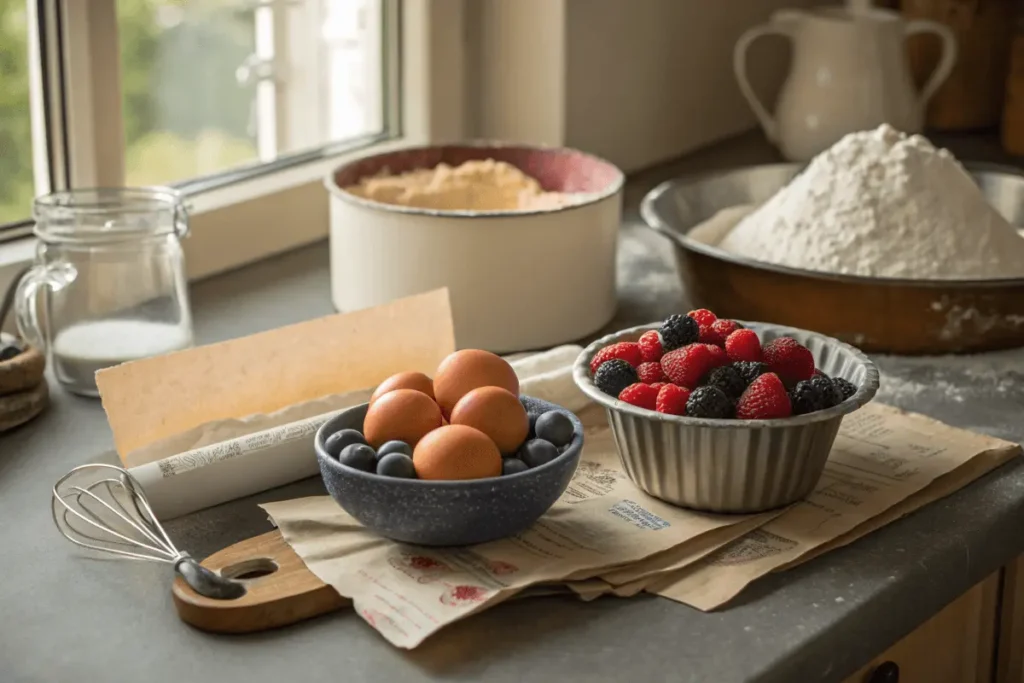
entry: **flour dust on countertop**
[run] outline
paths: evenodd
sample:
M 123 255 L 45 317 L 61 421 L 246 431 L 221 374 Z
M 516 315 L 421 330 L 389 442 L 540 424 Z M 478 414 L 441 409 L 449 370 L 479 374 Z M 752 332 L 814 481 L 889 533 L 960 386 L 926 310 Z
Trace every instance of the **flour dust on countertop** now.
M 1024 348 L 972 355 L 959 355 L 908 357 L 881 355 L 871 355 L 880 370 L 880 388 L 874 400 L 899 407 L 927 413 L 950 424 L 1017 442 L 1021 441 L 1024 422 Z

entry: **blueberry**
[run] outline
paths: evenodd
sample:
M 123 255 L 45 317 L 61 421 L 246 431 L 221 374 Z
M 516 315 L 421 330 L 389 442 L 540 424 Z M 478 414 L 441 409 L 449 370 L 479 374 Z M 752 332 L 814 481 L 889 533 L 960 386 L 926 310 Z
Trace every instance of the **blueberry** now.
M 376 455 L 373 449 L 368 445 L 364 443 L 352 443 L 345 447 L 341 452 L 338 459 L 341 464 L 366 472 L 374 472 L 376 467 Z
M 504 458 L 502 466 L 502 475 L 509 475 L 527 471 L 529 468 L 524 461 L 513 457 L 511 458 Z
M 536 435 L 536 424 L 540 414 L 533 413 L 529 413 L 528 416 L 529 425 L 528 432 L 528 438 L 534 438 Z
M 376 473 L 379 475 L 402 478 L 416 478 L 416 473 L 413 462 L 410 456 L 401 452 L 392 452 L 386 454 L 378 460 L 376 467 Z
M 545 440 L 539 438 L 535 438 L 527 441 L 520 450 L 519 458 L 531 468 L 543 465 L 555 459 L 558 455 L 558 450 L 553 444 Z
M 393 453 L 400 453 L 410 457 L 412 456 L 413 450 L 408 444 L 402 441 L 394 440 L 384 443 L 377 451 L 377 456 L 378 462 L 386 455 Z
M 327 437 L 325 441 L 324 447 L 328 454 L 335 458 L 339 457 L 340 453 L 348 446 L 354 444 L 367 444 L 365 438 L 358 430 L 352 429 L 343 429 Z
M 24 352 L 25 349 L 17 339 L 9 335 L 0 334 L 0 362 L 10 360 Z
M 541 414 L 536 421 L 536 437 L 547 441 L 557 447 L 565 446 L 572 441 L 574 434 L 574 425 L 568 416 L 559 411 L 552 410 Z

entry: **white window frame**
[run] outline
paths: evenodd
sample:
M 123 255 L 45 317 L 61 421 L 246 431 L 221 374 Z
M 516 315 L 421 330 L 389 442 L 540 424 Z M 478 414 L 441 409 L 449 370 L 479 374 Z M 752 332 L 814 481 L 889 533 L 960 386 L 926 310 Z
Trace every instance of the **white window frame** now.
M 464 0 L 380 0 L 389 7 L 384 16 L 393 23 L 388 37 L 396 42 L 388 47 L 385 69 L 390 69 L 388 101 L 399 103 L 389 111 L 388 129 L 401 131 L 396 137 L 351 148 L 329 157 L 243 180 L 187 197 L 192 232 L 185 243 L 190 278 L 205 277 L 328 237 L 328 202 L 322 179 L 343 162 L 372 152 L 460 139 L 464 132 L 465 115 L 464 40 Z M 49 83 L 65 83 L 63 115 L 42 115 L 42 77 L 33 73 L 33 127 L 46 131 L 46 151 L 54 173 L 47 189 L 123 184 L 124 160 L 117 44 L 116 0 L 52 0 L 62 4 L 64 49 L 63 78 L 49 77 Z M 32 250 L 31 238 L 0 245 L 0 287 L 5 287 L 15 271 L 26 265 Z M 61 154 L 65 138 L 71 153 L 66 161 Z M 287 116 L 287 107 L 277 102 L 277 114 Z M 56 38 L 56 27 L 44 26 L 48 36 Z M 288 0 L 260 0 L 264 4 Z

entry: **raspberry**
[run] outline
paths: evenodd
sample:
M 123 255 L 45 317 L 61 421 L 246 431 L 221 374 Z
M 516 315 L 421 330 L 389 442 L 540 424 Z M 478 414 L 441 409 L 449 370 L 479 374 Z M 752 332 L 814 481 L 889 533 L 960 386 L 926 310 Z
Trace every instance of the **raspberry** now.
M 702 342 L 723 345 L 730 334 L 739 328 L 739 325 L 734 321 L 726 319 L 717 319 L 708 326 L 700 325 L 700 341 Z
M 842 378 L 833 378 L 833 383 L 839 391 L 843 401 L 845 401 L 856 393 L 857 387 L 846 379 Z
M 744 392 L 736 404 L 736 418 L 741 419 L 767 419 L 784 418 L 792 415 L 792 407 L 789 396 L 780 378 L 775 373 L 769 372 L 756 378 Z
M 662 325 L 660 329 L 660 335 L 662 346 L 665 352 L 680 348 L 698 341 L 699 335 L 699 326 L 695 320 L 687 316 L 675 314 L 669 317 Z
M 726 419 L 733 416 L 733 404 L 723 392 L 716 387 L 704 386 L 693 390 L 687 402 L 686 409 L 686 415 L 693 417 L 719 419 Z
M 708 350 L 712 360 L 710 368 L 712 369 L 725 366 L 730 364 L 730 361 L 724 349 L 720 346 L 713 344 L 703 344 Z
M 655 362 L 659 361 L 663 354 L 663 350 L 660 335 L 656 330 L 649 330 L 642 335 L 637 342 L 640 348 L 641 356 L 643 362 Z
M 763 356 L 771 371 L 778 375 L 780 379 L 794 383 L 803 380 L 809 379 L 813 376 L 815 368 L 814 358 L 809 350 L 790 337 L 781 337 L 771 341 L 763 347 Z
M 738 329 L 730 334 L 726 339 L 724 345 L 727 355 L 733 362 L 744 361 L 761 361 L 763 356 L 760 341 L 757 335 L 753 330 L 745 329 Z
M 793 414 L 797 415 L 815 412 L 827 408 L 825 396 L 818 385 L 814 384 L 809 380 L 804 380 L 797 383 L 793 389 L 789 392 L 789 396 Z
M 612 359 L 620 359 L 625 361 L 635 368 L 643 362 L 639 344 L 635 342 L 620 342 L 600 349 L 590 362 L 590 369 L 592 373 L 596 373 L 601 364 Z
M 639 383 L 635 383 L 622 390 L 618 396 L 619 400 L 623 401 L 636 406 L 650 410 L 655 410 L 657 397 L 659 396 L 659 390 L 647 384 Z
M 689 389 L 671 384 L 665 384 L 659 391 L 656 402 L 656 411 L 662 413 L 681 416 L 686 414 L 686 405 L 691 393 Z
M 594 382 L 598 389 L 609 395 L 617 397 L 626 387 L 637 382 L 638 378 L 636 371 L 628 362 L 620 359 L 611 359 L 602 364 L 594 376 Z
M 717 320 L 717 316 L 712 312 L 706 309 L 697 309 L 688 313 L 687 316 L 694 319 L 700 326 L 709 326 Z
M 700 344 L 691 344 L 682 348 L 667 352 L 661 360 L 661 366 L 666 376 L 675 384 L 690 388 L 699 386 L 701 378 L 712 368 L 713 359 L 706 345 Z
M 666 382 L 655 382 L 650 384 L 650 386 L 660 390 L 662 387 L 667 386 L 676 386 Z
M 644 362 L 638 366 L 637 373 L 640 381 L 647 384 L 664 381 L 666 377 L 659 362 Z
M 745 386 L 749 386 L 757 377 L 768 372 L 768 367 L 764 362 L 748 361 L 740 361 L 732 364 L 733 366 L 744 380 Z
M 734 367 L 730 366 L 724 366 L 715 369 L 710 373 L 705 381 L 705 386 L 713 386 L 722 390 L 730 400 L 736 401 L 746 388 L 748 384 Z

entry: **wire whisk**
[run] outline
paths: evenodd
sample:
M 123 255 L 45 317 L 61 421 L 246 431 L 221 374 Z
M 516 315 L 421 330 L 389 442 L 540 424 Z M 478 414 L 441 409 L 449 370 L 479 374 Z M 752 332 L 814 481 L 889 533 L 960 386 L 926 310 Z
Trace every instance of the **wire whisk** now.
M 199 594 L 216 599 L 234 599 L 246 593 L 242 583 L 225 578 L 201 565 L 185 552 L 178 550 L 154 514 L 141 485 L 126 469 L 113 465 L 96 463 L 76 467 L 59 479 L 52 489 L 51 509 L 55 525 L 66 539 L 81 547 L 134 560 L 159 562 L 173 565 L 175 572 Z

